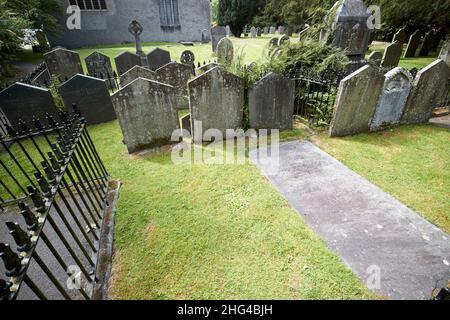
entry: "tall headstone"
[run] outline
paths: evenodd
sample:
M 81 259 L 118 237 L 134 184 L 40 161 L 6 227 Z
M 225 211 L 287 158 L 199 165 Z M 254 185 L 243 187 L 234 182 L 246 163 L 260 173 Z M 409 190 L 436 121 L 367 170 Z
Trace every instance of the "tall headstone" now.
M 374 51 L 369 55 L 368 60 L 373 61 L 378 67 L 379 65 L 380 67 L 383 56 L 383 55 L 380 51 Z
M 83 74 L 83 70 L 79 54 L 77 52 L 60 48 L 59 48 L 44 54 L 45 63 L 51 75 L 59 76 L 63 82 L 66 78 L 68 79 L 77 74 Z
M 256 38 L 257 36 L 257 31 L 255 27 L 251 27 L 250 32 L 250 38 Z
M 175 103 L 176 96 L 172 86 L 146 79 L 138 78 L 127 86 L 116 92 L 112 97 L 114 107 L 124 137 L 124 141 L 130 154 L 144 149 L 158 147 L 164 145 L 171 144 L 171 138 L 173 131 L 179 129 L 179 120 L 177 111 L 172 107 Z
M 426 33 L 423 40 L 422 45 L 420 49 L 419 56 L 428 56 L 433 39 L 433 35 L 434 36 L 432 31 L 430 31 Z
M 405 43 L 406 39 L 406 33 L 404 28 L 401 28 L 394 36 L 392 42 L 393 44 L 395 41 L 399 41 L 397 42 L 402 45 Z
M 293 81 L 281 75 L 270 73 L 254 84 L 250 90 L 249 95 L 249 109 L 250 127 L 257 129 L 292 129 L 293 123 L 293 118 L 295 94 L 295 86 Z
M 412 87 L 413 76 L 406 69 L 397 67 L 390 71 L 384 75 L 385 80 L 380 98 L 373 118 L 370 127 L 371 131 L 377 131 L 393 125 L 399 124 L 409 95 Z
M 93 77 L 78 74 L 73 77 L 60 86 L 59 91 L 66 107 L 71 111 L 72 104 L 75 103 L 89 125 L 101 123 L 116 119 L 116 117 L 107 85 L 105 80 L 98 79 Z
M 194 140 L 197 144 L 203 140 L 203 133 L 210 129 L 215 129 L 220 130 L 226 138 L 226 129 L 238 129 L 242 127 L 243 118 L 244 98 L 244 83 L 243 79 L 225 71 L 220 67 L 216 67 L 195 78 L 189 82 L 190 107 Z M 202 121 L 202 128 L 200 131 L 196 123 Z
M 156 70 L 156 77 L 157 81 L 173 86 L 177 97 L 176 105 L 173 106 L 178 110 L 189 109 L 188 92 L 187 85 L 193 74 L 192 71 L 192 67 L 187 65 L 175 62 L 172 62 Z
M 389 67 L 397 67 L 400 60 L 403 48 L 403 45 L 396 41 L 396 42 L 390 44 L 385 50 L 381 64 L 381 66 L 386 68 Z
M 165 65 L 171 62 L 171 59 L 170 52 L 162 49 L 160 48 L 156 48 L 153 50 L 147 55 L 148 65 L 150 69 L 155 71 Z
M 49 90 L 34 86 L 22 83 L 16 83 L 0 92 L 0 106 L 12 126 L 17 126 L 20 118 L 27 123 L 32 123 L 33 119 L 33 115 L 35 115 L 42 120 L 44 119 L 46 112 L 53 116 L 57 116 L 57 113 L 54 101 L 49 91 Z
M 227 38 L 222 38 L 219 42 L 217 46 L 217 52 L 218 60 L 219 64 L 227 65 L 232 63 L 234 56 L 234 48 L 233 44 L 231 40 Z
M 134 20 L 129 24 L 128 30 L 134 37 L 135 38 L 136 50 L 136 55 L 141 56 L 145 55 L 142 49 L 142 45 L 140 37 L 143 31 L 143 27 L 142 26 L 138 21 Z
M 431 116 L 433 110 L 438 104 L 439 100 L 443 95 L 447 86 L 448 80 L 450 73 L 450 67 L 443 61 L 439 59 L 419 71 L 413 82 L 413 87 L 410 94 L 403 114 L 401 119 L 401 123 L 404 124 L 427 123 Z
M 442 47 L 439 55 L 439 59 L 443 60 L 445 62 L 450 66 L 450 37 L 447 37 L 447 38 Z
M 345 136 L 369 131 L 370 122 L 373 117 L 382 89 L 384 82 L 384 76 L 375 69 L 368 65 L 366 65 L 355 72 L 349 75 L 340 82 L 337 96 L 334 108 L 333 117 L 330 127 L 330 136 Z
M 416 53 L 418 47 L 420 43 L 421 35 L 420 31 L 418 30 L 416 30 L 411 36 L 408 43 L 404 56 L 406 58 L 410 57 L 414 57 Z
M 117 71 L 119 76 L 125 73 L 129 70 L 135 66 L 140 66 L 141 64 L 141 57 L 135 54 L 128 52 L 123 52 L 114 58 L 116 66 Z
M 212 48 L 213 52 L 217 52 L 217 46 L 219 42 L 222 38 L 226 37 L 226 28 L 222 26 L 218 26 L 211 28 L 211 30 Z
M 150 80 L 155 80 L 156 82 L 156 73 L 153 71 L 149 69 L 139 66 L 135 66 L 120 76 L 120 85 L 122 88 L 139 78 L 142 78 Z

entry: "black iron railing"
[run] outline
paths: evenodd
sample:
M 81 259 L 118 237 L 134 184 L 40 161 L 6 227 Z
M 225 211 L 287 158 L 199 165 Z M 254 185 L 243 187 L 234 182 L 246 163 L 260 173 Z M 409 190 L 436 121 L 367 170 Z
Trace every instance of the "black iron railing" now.
M 102 162 L 86 127 L 86 121 L 76 110 L 73 114 L 62 114 L 59 120 L 47 115 L 45 121 L 35 118 L 33 124 L 27 124 L 21 121 L 14 127 L 6 125 L 7 134 L 0 138 L 0 145 L 3 150 L 0 154 L 0 223 L 5 225 L 15 243 L 16 249 L 7 242 L 7 238 L 0 228 L 0 256 L 4 264 L 0 266 L 0 300 L 31 299 L 91 299 L 96 282 L 95 275 L 104 210 L 107 206 L 109 175 Z

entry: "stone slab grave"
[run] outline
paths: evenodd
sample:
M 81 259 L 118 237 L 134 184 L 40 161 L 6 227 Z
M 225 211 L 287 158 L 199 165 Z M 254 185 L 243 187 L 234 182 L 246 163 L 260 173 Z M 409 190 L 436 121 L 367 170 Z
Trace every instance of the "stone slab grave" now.
M 103 80 L 96 78 L 79 74 L 71 78 L 60 86 L 59 91 L 66 107 L 71 111 L 73 102 L 77 105 L 81 113 L 85 118 L 88 125 L 97 124 L 110 121 L 116 119 L 116 115 L 112 103 L 109 91 L 105 80 Z
M 281 75 L 273 73 L 269 73 L 250 88 L 249 95 L 249 109 L 250 127 L 256 129 L 292 129 L 293 123 L 293 118 L 295 94 L 295 85 L 293 81 Z
M 215 129 L 220 130 L 224 137 L 226 137 L 226 129 L 240 129 L 242 126 L 244 102 L 244 83 L 243 79 L 226 71 L 220 67 L 216 67 L 190 81 L 188 85 L 189 89 L 190 109 L 193 133 L 195 143 L 202 143 L 204 133 L 210 129 Z M 202 131 L 195 127 L 195 122 L 202 121 Z
M 33 123 L 33 115 L 37 116 L 41 121 L 45 123 L 45 114 L 48 113 L 54 117 L 58 116 L 53 98 L 49 91 L 49 90 L 42 88 L 22 83 L 16 83 L 0 92 L 0 106 L 13 127 L 17 126 L 20 118 L 27 123 Z
M 171 139 L 173 131 L 180 128 L 178 115 L 177 111 L 173 108 L 176 102 L 176 93 L 172 86 L 143 78 L 139 78 L 115 93 L 112 97 L 114 107 L 124 137 L 124 141 L 130 154 L 145 149 L 159 147 L 165 145 L 172 144 Z
M 406 58 L 410 57 L 414 57 L 419 46 L 421 37 L 421 34 L 420 30 L 416 30 L 411 36 L 408 43 L 404 56 Z
M 306 222 L 365 284 L 375 285 L 373 277 L 378 270 L 380 277 L 379 288 L 372 287 L 376 293 L 394 299 L 430 299 L 433 290 L 436 286 L 445 287 L 450 276 L 450 236 L 432 224 L 376 186 L 346 167 L 341 163 L 309 142 L 303 141 L 294 141 L 280 144 L 279 157 L 270 158 L 265 161 L 257 161 L 258 150 L 250 151 L 250 158 L 270 181 L 298 212 Z M 266 154 L 268 150 L 261 150 L 262 154 Z M 279 166 L 279 170 L 274 170 L 275 166 Z
M 397 67 L 401 58 L 402 51 L 403 49 L 403 45 L 397 41 L 392 43 L 385 49 L 385 50 L 381 64 L 381 66 L 386 68 L 391 67 Z
M 383 56 L 383 55 L 380 51 L 374 51 L 369 55 L 368 60 L 373 61 L 378 67 L 379 65 L 380 67 Z
M 135 66 L 140 66 L 141 64 L 141 57 L 133 53 L 129 52 L 123 52 L 114 58 L 118 75 L 120 76 Z
M 156 80 L 156 73 L 153 71 L 149 69 L 139 66 L 135 66 L 120 76 L 120 85 L 122 88 L 124 87 L 135 80 L 139 78 L 143 78 L 151 80 Z
M 409 95 L 412 87 L 413 78 L 409 71 L 403 68 L 397 67 L 390 71 L 384 75 L 385 79 L 381 95 L 373 118 L 370 127 L 371 131 L 375 131 L 384 129 L 388 126 L 399 124 Z
M 216 52 L 218 43 L 222 38 L 226 37 L 226 28 L 221 26 L 217 26 L 212 28 L 211 29 L 211 34 L 212 48 L 213 52 Z
M 156 48 L 150 52 L 147 56 L 148 63 L 149 69 L 155 71 L 158 69 L 171 62 L 171 59 L 170 52 L 162 49 L 160 48 Z
M 178 110 L 182 110 L 189 109 L 189 105 L 188 90 L 187 86 L 188 82 L 193 76 L 192 67 L 187 65 L 175 62 L 172 62 L 156 70 L 156 77 L 157 81 L 173 86 L 177 97 L 177 100 L 174 108 Z
M 84 74 L 79 54 L 77 52 L 61 48 L 59 48 L 44 54 L 44 59 L 50 74 L 60 77 L 61 81 L 68 79 L 77 74 Z
M 370 122 L 374 114 L 384 82 L 384 76 L 372 67 L 367 65 L 354 72 L 342 80 L 339 87 L 333 113 L 333 118 L 330 127 L 330 136 L 345 136 L 369 131 Z
M 113 71 L 111 61 L 109 57 L 99 52 L 95 51 L 85 58 L 85 61 L 88 73 L 89 76 L 103 79 L 107 79 L 113 77 Z M 116 89 L 116 84 L 114 80 L 108 80 L 107 85 L 109 89 Z
M 429 51 L 433 41 L 433 37 L 434 35 L 432 31 L 430 31 L 426 33 L 423 40 L 422 45 L 419 52 L 419 56 L 428 56 Z
M 448 78 L 450 75 L 450 68 L 446 63 L 439 59 L 438 59 L 418 72 L 414 80 L 412 89 L 410 94 L 403 114 L 401 120 L 401 124 L 408 124 L 427 123 L 431 116 L 433 109 L 438 105 L 439 99 L 443 96 L 445 91 L 447 88 Z
M 217 55 L 219 64 L 226 65 L 228 65 L 232 63 L 234 56 L 234 47 L 232 41 L 228 38 L 222 38 L 219 42 L 217 46 Z

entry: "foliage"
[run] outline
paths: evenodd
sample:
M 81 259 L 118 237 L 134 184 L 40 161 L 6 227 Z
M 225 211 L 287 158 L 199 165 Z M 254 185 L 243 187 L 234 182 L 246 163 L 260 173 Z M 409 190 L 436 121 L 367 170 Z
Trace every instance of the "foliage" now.
M 219 0 L 218 5 L 218 24 L 224 26 L 229 25 L 231 31 L 236 37 L 240 37 L 243 29 L 247 24 L 251 22 L 252 18 L 256 15 L 260 8 L 260 5 L 264 2 L 261 0 Z
M 62 112 L 66 110 L 66 108 L 63 100 L 58 88 L 60 87 L 61 83 L 59 79 L 56 75 L 52 75 L 49 87 L 49 90 L 53 98 L 57 110 Z
M 218 23 L 219 19 L 219 0 L 212 0 L 211 2 L 211 6 L 212 20 L 213 24 L 214 24 Z

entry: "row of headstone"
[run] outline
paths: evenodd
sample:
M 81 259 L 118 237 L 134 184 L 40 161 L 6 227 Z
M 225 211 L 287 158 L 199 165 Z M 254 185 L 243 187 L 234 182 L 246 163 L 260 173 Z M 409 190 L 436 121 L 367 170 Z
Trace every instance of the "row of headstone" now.
M 146 59 L 147 63 L 144 65 L 140 56 L 130 52 L 124 52 L 115 57 L 116 68 L 120 76 L 135 66 L 140 66 L 147 67 L 155 72 L 159 68 L 171 62 L 171 57 L 169 52 L 160 48 L 156 48 L 146 55 Z
M 341 81 L 334 109 L 333 119 L 330 126 L 330 136 L 345 136 L 364 132 L 381 130 L 386 127 L 398 124 L 409 124 L 426 123 L 430 118 L 433 110 L 443 95 L 447 87 L 447 81 L 450 74 L 450 67 L 443 61 L 439 59 L 418 72 L 415 78 L 406 70 L 402 68 L 396 68 L 383 75 L 371 66 L 367 65 L 351 74 Z
M 441 28 L 435 32 L 434 31 L 430 31 L 425 34 L 421 45 L 421 41 L 422 35 L 420 31 L 421 30 L 417 30 L 410 36 L 404 56 L 405 58 L 412 57 L 416 56 L 417 51 L 419 48 L 419 56 L 428 56 L 430 51 L 436 51 L 440 43 L 445 37 L 446 33 L 444 29 Z

